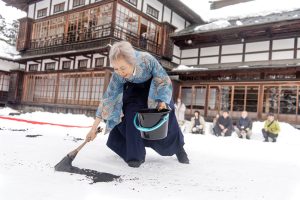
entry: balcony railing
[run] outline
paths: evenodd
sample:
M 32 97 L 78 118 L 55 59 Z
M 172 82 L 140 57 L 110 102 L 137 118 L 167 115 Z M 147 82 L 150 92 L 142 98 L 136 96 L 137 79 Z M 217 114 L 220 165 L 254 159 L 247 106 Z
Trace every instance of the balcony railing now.
M 49 53 L 53 52 L 69 50 L 76 50 L 85 48 L 94 47 L 95 41 L 103 40 L 109 38 L 114 38 L 118 40 L 126 40 L 130 42 L 134 46 L 145 50 L 158 55 L 161 55 L 161 45 L 154 41 L 146 39 L 135 33 L 122 27 L 118 26 L 113 26 L 109 24 L 99 26 L 88 29 L 84 29 L 79 31 L 73 31 L 66 34 L 60 34 L 37 39 L 32 39 L 30 42 L 30 47 L 28 53 L 32 55 L 31 51 L 36 52 L 32 54 L 38 54 Z M 86 43 L 86 45 L 76 45 L 80 43 Z M 106 45 L 106 41 L 104 45 Z M 64 48 L 58 48 L 63 47 Z

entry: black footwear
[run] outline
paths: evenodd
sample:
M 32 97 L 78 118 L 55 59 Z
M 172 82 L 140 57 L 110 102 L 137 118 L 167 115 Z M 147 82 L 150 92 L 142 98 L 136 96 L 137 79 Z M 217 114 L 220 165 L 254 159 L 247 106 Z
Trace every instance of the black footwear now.
M 238 137 L 238 138 L 243 139 L 243 136 L 241 135 L 239 136 Z
M 272 142 L 276 142 L 276 137 L 275 139 L 274 137 Z
M 250 136 L 246 135 L 246 139 L 250 140 Z
M 264 142 L 269 142 L 268 139 L 265 139 Z
M 136 168 L 140 167 L 141 164 L 145 162 L 145 160 L 140 160 L 142 161 L 136 160 L 131 160 L 127 162 L 128 166 L 131 167 Z
M 179 162 L 185 164 L 189 164 L 189 160 L 187 156 L 187 154 L 184 149 L 182 145 L 179 150 L 177 154 L 176 152 L 176 156 Z

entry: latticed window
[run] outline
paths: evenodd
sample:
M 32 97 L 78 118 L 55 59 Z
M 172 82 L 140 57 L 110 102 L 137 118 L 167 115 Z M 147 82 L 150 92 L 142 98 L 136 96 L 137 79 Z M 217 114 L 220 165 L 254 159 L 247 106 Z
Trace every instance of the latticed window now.
M 54 5 L 54 13 L 55 13 L 59 12 L 64 11 L 65 6 L 65 2 L 62 3 Z
M 95 67 L 104 67 L 104 57 L 100 57 L 102 58 L 96 58 L 95 61 Z
M 78 63 L 78 68 L 87 68 L 88 60 L 89 59 L 85 59 L 83 60 L 79 60 Z
M 159 13 L 159 11 L 149 5 L 147 5 L 147 8 L 146 13 L 151 16 L 157 19 L 158 19 Z
M 73 7 L 80 6 L 80 5 L 84 5 L 85 4 L 85 0 L 73 0 Z
M 62 69 L 70 69 L 71 67 L 71 61 L 63 61 L 62 65 Z
M 137 0 L 124 0 L 127 2 L 135 6 L 137 6 Z
M 50 62 L 52 63 L 45 63 L 45 70 L 54 70 L 55 68 L 55 62 Z
M 37 18 L 39 18 L 43 17 L 47 15 L 47 8 L 43 8 L 45 9 L 41 9 L 37 11 Z
M 29 67 L 29 71 L 37 71 L 38 69 L 38 64 L 30 64 Z

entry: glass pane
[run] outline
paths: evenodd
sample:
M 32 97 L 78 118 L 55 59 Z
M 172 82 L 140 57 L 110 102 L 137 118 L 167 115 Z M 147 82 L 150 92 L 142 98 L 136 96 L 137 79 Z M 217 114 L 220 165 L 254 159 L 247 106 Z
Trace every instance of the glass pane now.
M 193 105 L 193 109 L 204 109 L 205 107 L 206 90 L 206 89 L 205 85 L 200 87 L 195 87 L 195 104 Z
M 211 87 L 210 89 L 208 103 L 208 109 L 211 110 L 219 110 L 219 106 L 220 102 L 219 101 L 220 91 L 219 87 L 215 86 L 216 87 Z
M 296 114 L 296 104 L 297 86 L 284 86 L 281 88 L 280 99 L 280 114 Z
M 181 98 L 183 103 L 186 105 L 186 108 L 191 109 L 192 92 L 192 88 L 190 87 L 183 87 L 182 90 Z
M 222 86 L 221 89 L 221 110 L 225 110 L 225 109 L 229 111 L 230 111 L 231 105 L 232 88 L 231 86 Z
M 245 92 L 245 86 L 235 86 L 234 91 L 233 109 L 233 111 L 242 111 L 244 110 L 244 106 Z
M 247 86 L 247 90 L 246 103 L 246 111 L 251 112 L 257 112 L 258 95 L 258 86 Z
M 263 111 L 263 112 L 267 113 L 269 112 L 278 113 L 279 95 L 279 87 L 277 86 L 269 86 L 264 88 L 264 101 L 263 106 L 264 104 Z

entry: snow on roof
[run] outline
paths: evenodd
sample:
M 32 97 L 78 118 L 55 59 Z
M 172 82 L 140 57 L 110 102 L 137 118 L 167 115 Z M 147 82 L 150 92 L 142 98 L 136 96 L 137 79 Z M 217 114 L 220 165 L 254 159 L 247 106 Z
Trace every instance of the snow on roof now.
M 199 70 L 206 70 L 209 68 L 192 67 L 194 66 L 189 67 L 185 65 L 179 65 L 179 66 L 171 70 L 174 71 L 193 71 L 196 70 L 194 71 Z
M 5 42 L 1 40 L 0 41 L 0 57 L 12 60 L 14 60 L 18 58 L 20 58 L 19 52 L 17 51 L 15 46 L 10 45 Z
M 233 5 L 214 10 L 209 10 L 205 12 L 202 11 L 198 12 L 205 21 L 210 22 L 223 19 L 224 20 L 234 20 L 252 17 L 259 17 L 266 16 L 272 14 L 277 14 L 296 10 L 300 9 L 300 0 L 290 0 L 286 1 L 282 0 L 273 1 L 267 0 L 256 0 L 254 1 L 246 2 Z M 201 9 L 196 6 L 192 9 Z
M 225 28 L 232 25 L 226 20 L 217 20 L 219 21 L 215 21 L 204 25 L 197 26 L 195 29 L 195 31 L 201 31 L 199 30 L 204 31 L 208 30 L 217 29 Z

